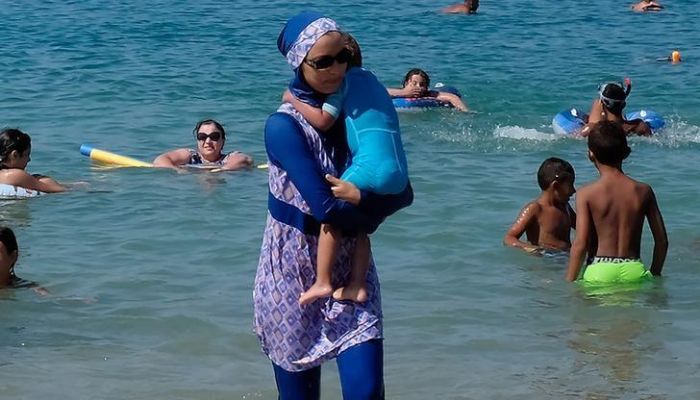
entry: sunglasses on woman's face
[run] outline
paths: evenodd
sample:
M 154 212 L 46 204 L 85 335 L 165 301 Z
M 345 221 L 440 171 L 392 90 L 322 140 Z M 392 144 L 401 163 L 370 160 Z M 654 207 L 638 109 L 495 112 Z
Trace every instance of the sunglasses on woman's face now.
M 196 139 L 199 141 L 205 142 L 207 138 L 214 142 L 218 142 L 222 137 L 221 133 L 217 131 L 216 131 L 209 134 L 198 132 L 196 134 Z
M 348 48 L 344 48 L 334 56 L 328 55 L 318 57 L 312 60 L 304 60 L 305 63 L 309 65 L 316 70 L 320 70 L 329 68 L 336 62 L 339 64 L 347 64 L 352 57 L 352 53 Z

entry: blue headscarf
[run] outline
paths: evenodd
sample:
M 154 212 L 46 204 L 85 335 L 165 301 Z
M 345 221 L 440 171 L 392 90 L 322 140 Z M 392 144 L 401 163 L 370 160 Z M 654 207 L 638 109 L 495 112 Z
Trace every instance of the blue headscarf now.
M 300 66 L 312 46 L 325 34 L 332 31 L 339 31 L 339 27 L 335 21 L 316 12 L 303 12 L 289 19 L 280 33 L 277 42 L 279 51 L 283 54 L 294 71 L 295 75 L 289 85 L 290 92 L 303 102 L 316 106 L 320 106 L 325 96 L 314 91 L 303 79 Z

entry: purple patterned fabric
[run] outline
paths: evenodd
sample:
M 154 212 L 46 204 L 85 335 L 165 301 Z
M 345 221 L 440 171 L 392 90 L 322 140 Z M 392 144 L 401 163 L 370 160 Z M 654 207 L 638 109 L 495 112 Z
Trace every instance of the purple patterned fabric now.
M 340 29 L 334 20 L 327 18 L 319 18 L 310 24 L 301 32 L 293 45 L 286 55 L 286 58 L 292 69 L 297 69 L 301 64 L 311 48 L 318 40 L 322 36 L 331 31 L 339 31 Z
M 298 304 L 300 293 L 312 285 L 315 279 L 318 236 L 307 235 L 293 227 L 277 221 L 268 213 L 253 294 L 255 319 L 255 330 L 264 351 L 273 363 L 289 371 L 301 371 L 315 367 L 346 349 L 363 342 L 382 337 L 382 316 L 379 284 L 373 259 L 367 277 L 368 301 L 364 303 L 338 302 L 331 298 L 318 300 L 311 304 L 303 307 Z M 270 163 L 269 168 L 269 190 L 276 198 L 297 208 L 307 214 L 311 214 L 307 205 L 284 170 Z M 330 156 L 325 152 L 319 135 L 290 104 L 283 104 L 278 111 L 292 115 L 303 129 L 309 146 L 317 155 L 319 164 L 326 173 L 338 176 Z M 355 239 L 344 237 L 333 272 L 334 287 L 347 282 L 350 275 Z

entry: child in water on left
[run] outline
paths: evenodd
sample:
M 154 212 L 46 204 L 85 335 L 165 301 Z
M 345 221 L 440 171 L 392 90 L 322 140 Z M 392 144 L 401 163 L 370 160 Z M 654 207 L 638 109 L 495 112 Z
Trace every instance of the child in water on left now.
M 60 184 L 50 177 L 38 174 L 29 174 L 25 170 L 30 159 L 31 149 L 31 141 L 30 136 L 18 129 L 7 128 L 0 131 L 0 184 L 9 185 L 35 191 L 50 193 L 63 192 L 67 190 L 66 187 Z
M 14 232 L 9 228 L 0 226 L 0 289 L 5 288 L 31 288 L 39 294 L 44 295 L 49 294 L 49 291 L 33 282 L 27 281 L 20 278 L 15 275 L 14 268 L 19 256 L 18 244 Z
M 357 188 L 382 195 L 398 194 L 405 190 L 408 184 L 407 163 L 401 140 L 398 117 L 386 89 L 371 72 L 363 69 L 360 47 L 351 35 L 343 33 L 344 48 L 328 62 L 324 57 L 314 60 L 303 61 L 315 69 L 320 70 L 334 67 L 335 63 L 347 65 L 343 83 L 337 91 L 327 97 L 321 108 L 314 107 L 299 100 L 286 90 L 282 100 L 291 103 L 312 126 L 323 133 L 334 125 L 337 118 L 344 113 L 348 145 L 352 156 L 352 163 L 339 179 L 329 176 L 325 177 L 332 185 L 333 195 L 357 205 L 356 200 L 345 194 L 351 191 L 347 182 L 351 183 Z M 332 287 L 332 269 L 336 260 L 342 232 L 329 224 L 322 224 L 319 237 L 316 279 L 312 286 L 302 293 L 299 300 L 300 305 L 309 304 L 318 299 L 332 295 L 337 300 L 348 300 L 361 303 L 369 299 L 365 284 L 370 261 L 371 245 L 367 234 L 360 232 L 357 236 L 357 243 L 354 251 L 351 276 L 347 285 L 336 289 Z
M 542 191 L 538 198 L 524 206 L 516 220 L 506 234 L 502 242 L 506 245 L 519 248 L 531 254 L 542 254 L 542 251 L 550 249 L 568 251 L 571 245 L 570 236 L 571 228 L 575 229 L 576 214 L 569 204 L 569 200 L 574 191 L 575 172 L 571 164 L 559 158 L 553 157 L 545 160 L 538 170 L 537 177 L 538 183 Z M 524 232 L 527 237 L 527 243 L 519 240 Z

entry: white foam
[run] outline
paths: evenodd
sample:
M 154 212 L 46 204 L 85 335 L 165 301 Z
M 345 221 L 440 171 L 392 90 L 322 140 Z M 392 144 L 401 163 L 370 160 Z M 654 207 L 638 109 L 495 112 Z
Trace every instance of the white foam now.
M 518 126 L 498 126 L 494 129 L 493 136 L 499 138 L 521 139 L 543 141 L 551 141 L 560 139 L 561 135 L 558 136 L 551 133 L 546 133 L 530 128 L 525 128 Z

